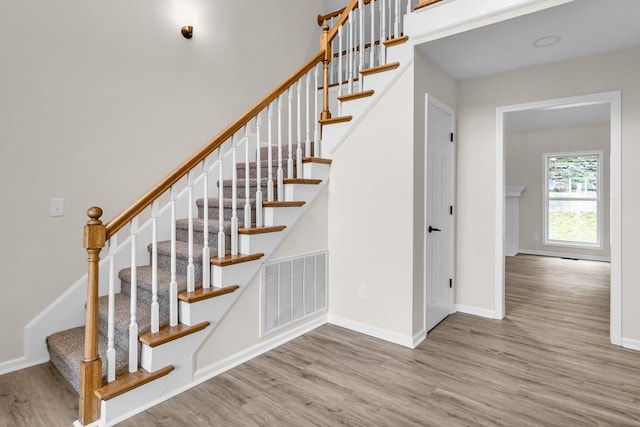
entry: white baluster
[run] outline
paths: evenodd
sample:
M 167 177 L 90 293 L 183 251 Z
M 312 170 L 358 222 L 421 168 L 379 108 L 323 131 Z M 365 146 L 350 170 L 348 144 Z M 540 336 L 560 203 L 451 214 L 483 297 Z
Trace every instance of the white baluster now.
M 293 124 L 292 115 L 292 108 L 293 92 L 292 87 L 289 87 L 288 92 L 288 145 L 287 168 L 287 178 L 293 178 L 293 159 L 292 157 L 293 153 L 293 149 L 292 145 L 293 143 L 292 128 Z
M 272 164 L 273 160 L 272 157 L 272 116 L 273 112 L 272 103 L 269 105 L 267 114 L 268 118 L 268 152 L 267 156 L 268 162 L 268 170 L 267 193 L 267 201 L 274 201 L 274 189 L 272 169 Z
M 305 118 L 307 122 L 306 125 L 307 125 L 306 134 L 304 142 L 305 147 L 311 146 L 311 124 L 310 117 L 312 112 L 311 107 L 309 100 L 310 92 L 309 94 L 311 79 L 311 70 L 307 74 L 307 107 L 305 110 Z M 298 157 L 298 165 L 302 165 L 302 149 L 298 143 L 298 151 L 296 154 Z M 301 166 L 299 173 L 301 179 L 303 172 Z M 317 95 L 318 89 L 317 87 L 313 89 Z
M 257 177 L 256 204 L 256 227 L 262 227 L 263 225 L 262 198 L 263 199 L 261 187 L 261 146 L 260 142 L 261 134 L 261 113 L 258 113 L 256 121 L 256 157 L 257 169 L 256 173 Z
M 296 161 L 296 174 L 298 178 L 303 178 L 302 163 L 302 151 L 301 146 L 302 142 L 301 135 L 302 131 L 301 124 L 301 112 L 302 108 L 301 103 L 301 96 L 302 84 L 300 79 L 297 83 L 297 138 Z M 309 80 L 307 73 L 307 84 Z M 308 106 L 308 97 L 307 99 L 307 108 Z
M 320 141 L 320 134 L 319 115 L 318 108 L 319 110 L 318 101 L 318 82 L 319 68 L 320 64 L 317 64 L 314 71 L 314 135 L 314 144 L 319 147 Z M 306 157 L 311 157 L 311 141 L 307 139 L 306 143 L 305 152 Z
M 205 158 L 202 165 L 203 169 L 203 232 L 202 268 L 202 287 L 206 289 L 210 288 L 211 256 L 211 252 L 209 244 L 209 229 L 208 188 L 208 174 L 209 168 L 207 158 Z
M 355 58 L 353 38 L 354 13 L 352 9 L 349 14 L 348 25 L 348 48 L 347 52 L 348 68 L 348 93 L 351 94 L 353 93 L 354 74 L 354 64 Z
M 338 44 L 338 71 L 339 76 L 338 83 L 338 97 L 343 96 L 342 89 L 342 84 L 343 78 L 342 80 L 343 64 L 342 46 L 343 34 L 342 36 L 343 30 L 342 24 L 338 29 L 338 38 L 337 36 Z M 342 103 L 338 101 L 338 116 L 342 116 Z
M 373 0 L 369 5 L 370 15 L 371 35 L 370 37 L 369 68 L 375 67 L 375 39 L 376 41 L 375 32 L 375 4 Z
M 218 207 L 219 216 L 218 223 L 219 221 L 218 244 L 218 258 L 224 258 L 226 250 L 225 245 L 224 216 L 224 184 L 223 177 L 224 161 L 223 144 L 218 148 L 219 158 L 219 179 L 218 183 L 219 189 L 219 193 L 218 197 L 219 201 L 219 209 Z M 222 285 L 218 284 L 217 285 L 219 288 Z M 216 284 L 214 282 L 214 287 L 216 287 Z
M 406 14 L 410 14 L 411 12 L 411 5 L 412 1 L 411 0 L 407 0 L 407 3 Z
M 364 0 L 359 0 L 359 36 L 359 41 L 358 45 L 359 49 L 359 67 L 358 72 L 365 68 L 364 67 L 365 34 L 364 21 L 365 12 L 364 7 Z M 360 90 L 364 89 L 363 88 L 363 79 L 360 75 Z
M 400 34 L 400 28 L 399 24 L 400 16 L 400 0 L 394 0 L 395 2 L 395 8 L 394 29 L 394 36 L 399 38 Z
M 278 109 L 278 158 L 277 181 L 277 201 L 283 201 L 284 199 L 283 168 L 282 170 L 282 98 L 283 97 L 279 96 L 277 105 Z
M 136 244 L 136 236 L 138 229 L 138 218 L 136 217 L 131 222 L 130 231 L 131 229 L 131 268 L 130 311 L 129 340 L 129 372 L 132 373 L 137 372 L 138 368 L 138 335 L 137 312 L 137 277 Z
M 193 186 L 192 173 L 190 170 L 187 174 L 188 187 L 187 185 L 188 195 L 188 254 L 187 277 L 187 292 L 191 292 L 195 291 L 195 267 L 193 261 Z
M 237 159 L 236 155 L 237 149 L 237 135 L 234 135 L 232 139 L 232 206 L 231 229 L 231 255 L 238 255 L 238 229 L 237 206 Z
M 250 200 L 250 192 L 251 194 L 250 185 L 250 154 L 249 131 L 249 125 L 247 124 L 244 128 L 245 150 L 245 194 L 244 217 L 244 228 L 251 228 L 252 218 Z
M 117 235 L 115 235 L 109 239 L 109 278 L 108 311 L 108 340 L 106 357 L 107 355 L 107 382 L 111 382 L 115 380 L 116 372 L 116 353 L 114 341 L 115 309 L 115 258 L 117 247 Z
M 171 222 L 171 234 L 170 238 L 171 240 L 170 255 L 171 259 L 170 264 L 170 289 L 169 293 L 170 305 L 170 326 L 176 326 L 178 323 L 178 294 L 176 266 L 176 197 L 173 185 L 170 190 L 170 200 Z
M 378 0 L 380 3 L 380 18 L 381 22 L 380 29 L 380 42 L 378 50 L 379 50 L 380 63 L 382 64 L 386 63 L 385 46 L 383 42 L 386 40 L 386 25 L 387 27 L 386 18 L 386 0 Z
M 151 314 L 151 324 L 150 329 L 151 333 L 157 333 L 159 330 L 159 314 L 158 291 L 158 272 L 157 235 L 157 227 L 158 205 L 157 200 L 152 203 L 152 258 L 151 262 L 152 278 L 152 291 Z

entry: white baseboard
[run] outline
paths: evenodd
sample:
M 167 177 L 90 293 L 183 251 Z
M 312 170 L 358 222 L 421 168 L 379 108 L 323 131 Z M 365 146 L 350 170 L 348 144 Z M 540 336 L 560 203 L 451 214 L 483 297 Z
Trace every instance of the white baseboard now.
M 423 329 L 413 336 L 413 343 L 412 348 L 415 348 L 425 340 L 427 336 L 427 332 Z
M 418 344 L 413 345 L 419 338 L 418 336 L 414 337 L 403 335 L 380 328 L 338 316 L 332 315 L 328 315 L 328 323 L 380 339 L 409 348 L 414 348 Z
M 10 360 L 0 363 L 0 375 L 2 375 L 19 370 L 31 367 L 40 364 L 48 362 L 48 358 L 45 359 L 31 360 L 25 356 Z
M 631 339 L 627 338 L 622 338 L 622 342 L 621 343 L 624 348 L 640 351 L 640 340 Z
M 591 255 L 575 254 L 567 252 L 562 252 L 544 251 L 525 249 L 518 249 L 518 253 L 523 254 L 544 256 L 564 258 L 573 258 L 581 260 L 586 260 L 604 262 L 610 262 L 610 257 L 607 257 Z
M 475 307 L 460 304 L 456 304 L 455 307 L 456 311 L 463 313 L 492 319 L 496 319 L 496 315 L 494 311 Z

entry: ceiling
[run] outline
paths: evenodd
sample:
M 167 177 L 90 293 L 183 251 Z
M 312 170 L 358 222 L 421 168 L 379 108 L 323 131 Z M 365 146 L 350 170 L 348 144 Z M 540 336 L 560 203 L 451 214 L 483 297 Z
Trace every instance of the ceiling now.
M 419 46 L 420 50 L 437 63 L 458 81 L 501 72 L 634 46 L 640 44 L 640 0 L 576 0 L 562 5 L 426 43 Z M 534 47 L 533 42 L 547 36 L 560 36 L 560 41 L 556 44 L 546 47 Z
M 420 45 L 419 49 L 457 80 L 463 80 L 503 72 L 640 45 L 640 0 L 577 0 L 530 14 L 433 41 Z M 526 130 L 609 121 L 610 116 L 609 105 L 605 104 L 570 106 L 566 108 L 557 108 L 519 111 L 508 113 L 505 117 L 506 130 Z M 556 39 L 558 43 L 545 47 L 535 47 L 535 41 L 543 45 Z

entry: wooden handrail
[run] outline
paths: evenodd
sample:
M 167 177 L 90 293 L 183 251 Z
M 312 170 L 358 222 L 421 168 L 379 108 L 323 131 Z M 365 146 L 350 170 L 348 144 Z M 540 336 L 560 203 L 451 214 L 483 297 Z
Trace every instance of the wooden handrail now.
M 322 26 L 324 22 L 343 13 L 347 8 L 348 7 L 343 7 L 343 8 L 336 10 L 325 15 L 318 15 L 317 20 L 319 26 Z M 369 4 L 372 0 L 364 0 L 365 5 Z M 358 4 L 356 2 L 356 5 L 354 9 L 358 8 Z
M 325 57 L 325 50 L 321 49 L 316 55 L 257 103 L 206 144 L 202 148 L 176 168 L 157 184 L 149 190 L 128 208 L 118 214 L 106 224 L 106 236 L 107 240 L 145 209 L 152 202 L 168 190 L 198 164 L 230 138 L 272 102 L 287 90 L 293 84 L 302 77 Z
M 332 18 L 340 15 L 346 8 L 344 6 L 343 8 L 336 10 L 325 15 L 318 15 L 317 20 L 319 26 L 322 26 L 324 22 Z

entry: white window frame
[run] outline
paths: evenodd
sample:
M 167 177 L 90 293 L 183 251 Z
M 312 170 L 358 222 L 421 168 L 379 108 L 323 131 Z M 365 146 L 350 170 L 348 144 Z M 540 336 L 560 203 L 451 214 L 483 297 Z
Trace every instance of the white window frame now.
M 553 153 L 543 153 L 543 183 L 542 187 L 543 193 L 543 227 L 544 235 L 543 244 L 548 246 L 565 247 L 592 249 L 604 249 L 603 240 L 603 216 L 604 212 L 603 205 L 603 194 L 604 190 L 602 176 L 603 178 L 603 170 L 604 150 L 589 150 L 587 151 L 561 152 Z M 548 219 L 549 209 L 549 180 L 548 159 L 556 157 L 583 157 L 586 156 L 597 156 L 598 160 L 597 181 L 597 195 L 596 199 L 597 207 L 597 242 L 578 242 L 559 240 L 553 240 L 549 239 L 549 223 Z M 593 201 L 594 198 L 572 198 L 569 200 L 582 201 Z

